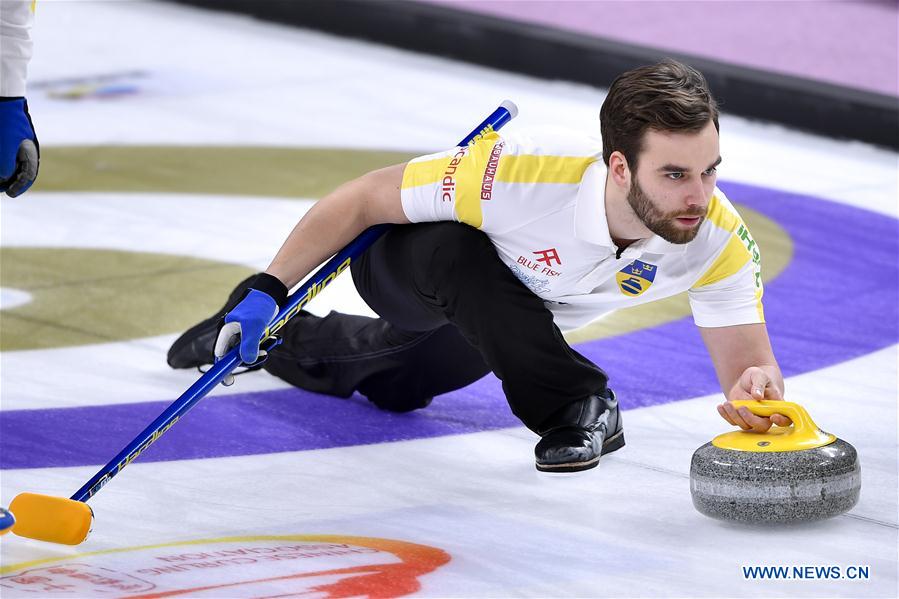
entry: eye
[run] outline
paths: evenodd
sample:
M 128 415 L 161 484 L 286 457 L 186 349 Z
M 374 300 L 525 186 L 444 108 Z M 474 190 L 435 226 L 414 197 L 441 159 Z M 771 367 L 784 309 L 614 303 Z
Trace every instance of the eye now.
M 670 172 L 672 173 L 667 173 L 666 176 L 667 177 L 672 180 L 678 180 L 682 179 L 684 174 L 681 172 Z
M 703 175 L 710 176 L 714 175 L 717 171 L 717 167 L 712 167 L 703 172 Z

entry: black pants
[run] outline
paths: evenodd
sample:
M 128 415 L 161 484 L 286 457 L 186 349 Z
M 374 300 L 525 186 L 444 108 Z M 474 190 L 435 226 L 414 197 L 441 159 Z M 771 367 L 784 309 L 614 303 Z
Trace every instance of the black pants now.
M 362 297 L 381 319 L 332 312 L 324 318 L 304 314 L 296 317 L 281 330 L 285 342 L 269 356 L 264 369 L 290 383 L 311 391 L 346 397 L 358 391 L 380 407 L 398 412 L 427 406 L 432 397 L 469 385 L 492 370 L 500 380 L 513 413 L 534 431 L 552 413 L 567 404 L 605 390 L 607 378 L 604 372 L 567 345 L 543 301 L 522 284 L 499 258 L 491 241 L 484 233 L 461 223 L 442 222 L 396 226 L 383 236 L 351 267 L 354 283 Z

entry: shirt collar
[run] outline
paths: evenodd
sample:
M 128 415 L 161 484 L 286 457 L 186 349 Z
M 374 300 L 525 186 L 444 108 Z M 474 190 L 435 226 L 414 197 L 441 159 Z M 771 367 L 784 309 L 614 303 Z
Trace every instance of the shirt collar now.
M 575 212 L 575 235 L 582 241 L 618 250 L 609 231 L 605 207 L 606 168 L 602 162 L 596 161 L 587 168 L 582 178 L 577 196 Z M 640 248 L 641 252 L 656 254 L 665 254 L 683 252 L 688 244 L 673 244 L 656 235 L 646 239 L 637 241 L 627 249 Z
M 684 252 L 688 244 L 677 244 L 671 243 L 654 234 L 651 238 L 636 243 L 633 245 L 640 247 L 643 252 L 654 254 L 671 254 Z
M 613 248 L 615 247 L 609 231 L 605 209 L 605 190 L 606 168 L 602 162 L 596 161 L 587 167 L 581 181 L 577 196 L 575 214 L 575 236 L 582 240 L 597 245 Z

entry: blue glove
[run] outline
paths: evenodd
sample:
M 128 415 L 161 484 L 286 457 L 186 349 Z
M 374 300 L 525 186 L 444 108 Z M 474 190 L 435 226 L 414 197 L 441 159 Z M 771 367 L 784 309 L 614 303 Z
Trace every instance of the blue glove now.
M 214 352 L 216 359 L 223 357 L 239 340 L 241 361 L 245 364 L 253 364 L 259 358 L 259 346 L 266 328 L 279 310 L 279 306 L 286 303 L 288 289 L 279 279 L 266 273 L 261 273 L 247 290 L 239 303 L 225 315 L 224 324 L 220 330 L 216 342 Z
M 287 301 L 287 288 L 278 278 L 266 273 L 261 273 L 245 292 L 243 298 L 232 310 L 225 315 L 225 323 L 220 330 L 215 342 L 215 358 L 219 359 L 225 354 L 240 341 L 240 358 L 244 364 L 253 364 L 259 357 L 259 346 L 268 323 L 278 314 L 279 307 Z
M 12 98 L 2 97 L 0 101 L 0 192 L 5 192 L 11 197 L 16 197 L 29 189 L 37 177 L 40 157 L 39 144 L 28 111 L 27 103 L 23 97 Z

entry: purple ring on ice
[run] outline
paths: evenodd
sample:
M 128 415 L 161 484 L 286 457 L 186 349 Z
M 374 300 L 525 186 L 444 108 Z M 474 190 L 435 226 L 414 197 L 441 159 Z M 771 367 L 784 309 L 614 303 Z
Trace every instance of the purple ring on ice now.
M 781 225 L 793 239 L 794 258 L 780 275 L 765 286 L 765 313 L 774 347 L 786 377 L 838 364 L 895 344 L 899 338 L 899 219 L 809 196 L 724 181 L 721 186 L 733 202 L 751 207 Z M 488 376 L 472 386 L 437 398 L 429 408 L 404 415 L 378 411 L 362 397 L 341 400 L 293 389 L 219 396 L 204 402 L 139 459 L 143 462 L 248 455 L 341 447 L 492 430 L 521 425 L 508 409 L 497 380 Z M 169 404 L 165 401 L 120 405 L 6 411 L 0 412 L 0 469 L 100 465 Z M 718 386 L 712 366 L 690 317 L 650 328 L 578 345 L 577 349 L 605 369 L 625 409 L 660 404 L 718 392 Z M 333 422 L 354 422 L 352 427 L 334 426 Z

